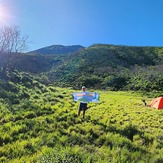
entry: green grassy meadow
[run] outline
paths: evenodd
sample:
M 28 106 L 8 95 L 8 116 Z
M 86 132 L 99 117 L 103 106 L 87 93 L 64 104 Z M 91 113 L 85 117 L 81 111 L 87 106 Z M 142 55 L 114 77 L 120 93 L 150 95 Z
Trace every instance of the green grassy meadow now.
M 163 162 L 163 111 L 144 106 L 142 99 L 146 99 L 148 105 L 152 98 L 146 96 L 135 92 L 110 91 L 88 90 L 89 91 L 97 91 L 100 95 L 100 103 L 88 103 L 89 108 L 86 112 L 85 119 L 77 116 L 78 107 L 79 103 L 73 101 L 72 94 L 75 90 L 68 88 L 62 88 L 51 86 L 53 85 L 47 86 L 35 82 L 31 88 L 17 84 L 10 83 L 15 89 L 19 90 L 18 94 L 16 95 L 19 100 L 11 104 L 2 98 L 0 100 L 0 162 L 17 163 L 61 163 L 65 163 L 69 162 L 74 163 L 106 163 L 110 162 L 117 163 L 132 163 Z M 23 93 L 23 98 L 19 98 Z

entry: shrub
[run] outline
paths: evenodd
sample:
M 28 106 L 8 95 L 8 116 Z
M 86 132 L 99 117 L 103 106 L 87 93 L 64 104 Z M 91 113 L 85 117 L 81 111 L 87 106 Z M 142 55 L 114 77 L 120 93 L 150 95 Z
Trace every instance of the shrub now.
M 31 111 L 29 111 L 24 114 L 24 118 L 26 118 L 29 119 L 27 118 L 31 119 L 36 117 L 36 116 L 35 112 Z
M 47 150 L 41 157 L 37 162 L 38 163 L 53 163 L 51 162 L 56 163 L 80 163 L 78 162 L 82 163 L 84 161 L 81 154 L 79 153 L 74 153 L 72 149 L 68 147 L 64 148 L 59 147 L 55 147 L 55 148 Z

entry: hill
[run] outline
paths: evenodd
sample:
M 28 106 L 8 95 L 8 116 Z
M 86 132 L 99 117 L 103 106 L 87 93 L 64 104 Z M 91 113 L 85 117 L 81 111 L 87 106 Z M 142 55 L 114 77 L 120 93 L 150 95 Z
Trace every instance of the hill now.
M 54 55 L 47 55 L 33 54 L 29 53 L 31 54 L 17 54 L 14 59 L 14 65 L 17 70 L 31 73 L 35 73 L 36 75 L 44 72 L 48 72 L 53 68 L 57 67 L 58 65 L 62 64 L 63 61 L 66 56 L 64 55 L 58 55 L 52 54 Z
M 84 48 L 83 46 L 79 45 L 64 46 L 62 45 L 52 45 L 47 47 L 41 48 L 30 52 L 28 53 L 35 54 L 43 54 L 45 55 L 48 54 L 46 55 L 51 54 L 70 54 L 80 50 Z
M 83 84 L 89 86 L 87 87 L 102 88 L 110 87 L 113 89 L 132 89 L 136 90 L 143 89 L 149 90 L 154 89 L 162 89 L 163 85 L 162 79 L 163 75 L 163 48 L 155 47 L 139 47 L 121 46 L 107 45 L 97 44 L 99 45 L 94 45 L 84 49 L 79 52 L 72 54 L 66 58 L 65 62 L 55 69 L 49 73 L 50 80 L 57 79 L 61 82 L 78 87 Z M 146 83 L 146 86 L 143 84 Z
M 87 48 L 83 48 L 78 51 L 68 54 L 48 54 L 44 55 L 27 53 L 29 54 L 19 54 L 14 58 L 13 63 L 15 69 L 22 71 L 31 73 L 35 73 L 35 75 L 42 76 L 47 79 L 49 83 L 54 83 L 59 86 L 70 86 L 74 88 L 78 88 L 82 85 L 86 85 L 87 87 L 100 89 L 121 90 L 131 90 L 154 91 L 162 91 L 163 87 L 163 48 L 159 47 L 144 47 L 124 46 L 120 46 L 100 44 L 96 44 L 91 46 Z

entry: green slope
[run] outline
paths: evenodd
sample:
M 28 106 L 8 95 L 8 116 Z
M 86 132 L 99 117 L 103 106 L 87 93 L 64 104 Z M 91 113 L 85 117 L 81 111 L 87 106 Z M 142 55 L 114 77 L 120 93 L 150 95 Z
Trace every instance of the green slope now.
M 6 84 L 1 82 L 0 88 L 4 91 L 0 93 L 0 162 L 7 162 L 11 163 L 28 162 L 47 163 L 56 162 L 95 162 L 99 162 L 103 163 L 108 162 L 163 162 L 162 152 L 163 144 L 162 139 L 163 131 L 162 119 L 163 111 L 143 106 L 142 99 L 143 97 L 149 105 L 151 98 L 132 92 L 115 92 L 109 91 L 87 90 L 90 91 L 97 91 L 100 95 L 100 103 L 88 103 L 89 109 L 87 110 L 85 119 L 83 121 L 82 116 L 77 118 L 77 110 L 79 103 L 74 103 L 72 97 L 73 89 L 69 88 L 63 88 L 55 87 L 51 85 L 47 86 L 41 83 L 35 78 L 27 74 L 15 72 L 15 78 L 18 80 L 13 82 L 13 75 Z
M 133 89 L 138 90 L 140 86 L 136 86 L 135 88 L 132 88 L 134 84 L 132 83 L 135 82 L 143 84 L 143 89 L 149 90 L 154 89 L 158 90 L 163 87 L 163 83 L 161 82 L 163 74 L 162 68 L 163 64 L 162 65 L 163 59 L 163 48 L 151 47 L 136 47 L 124 46 L 102 45 L 94 45 L 90 47 L 83 50 L 78 53 L 73 54 L 69 56 L 64 63 L 57 68 L 52 71 L 53 75 L 49 74 L 51 80 L 58 78 L 57 79 L 64 84 L 69 84 L 67 85 L 79 87 L 83 84 L 89 87 L 104 88 L 110 87 L 112 89 Z M 150 78 L 158 78 L 159 81 L 153 84 L 156 88 L 151 88 L 144 86 L 145 81 L 149 81 L 149 85 L 152 85 L 153 81 L 152 79 L 150 82 Z M 132 81 L 133 79 L 136 75 L 138 80 Z M 151 77 L 152 73 L 154 77 Z M 138 79 L 143 79 L 141 81 Z
M 101 89 L 120 90 L 128 90 L 157 91 L 162 91 L 163 87 L 163 48 L 159 47 L 145 47 L 123 46 L 108 45 L 102 44 L 97 44 L 81 50 L 72 54 L 54 55 L 33 55 L 27 54 L 19 55 L 15 56 L 12 64 L 15 69 L 22 71 L 33 73 L 36 75 L 46 77 L 49 82 L 61 86 L 71 86 L 78 89 L 81 85 L 85 85 L 88 87 Z

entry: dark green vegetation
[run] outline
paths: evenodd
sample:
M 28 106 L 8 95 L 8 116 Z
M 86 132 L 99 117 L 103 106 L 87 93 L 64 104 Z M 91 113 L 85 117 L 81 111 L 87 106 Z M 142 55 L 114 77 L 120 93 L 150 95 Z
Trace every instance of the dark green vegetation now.
M 111 90 L 141 90 L 145 91 L 158 90 L 163 90 L 163 48 L 147 47 L 127 47 L 123 46 L 101 45 L 94 45 L 75 54 L 71 55 L 68 59 L 64 64 L 59 66 L 57 70 L 55 68 L 54 72 L 55 76 L 57 73 L 61 82 L 79 87 L 83 83 L 89 87 L 103 88 L 104 89 L 108 88 Z
M 17 56 L 15 60 L 16 61 L 15 66 L 18 70 L 23 71 L 30 72 L 41 75 L 45 78 L 51 83 L 55 83 L 59 86 L 72 86 L 75 88 L 79 88 L 83 84 L 89 87 L 100 89 L 119 90 L 125 90 L 158 91 L 163 91 L 163 48 L 155 47 L 134 47 L 124 46 L 102 45 L 94 45 L 89 47 L 68 55 L 59 55 L 55 54 L 51 55 L 29 55 Z
M 70 88 L 61 88 L 50 85 L 47 86 L 38 81 L 38 79 L 26 73 L 20 73 L 16 71 L 10 76 L 8 76 L 8 82 L 1 80 L 0 89 L 0 143 L 0 162 L 9 162 L 13 163 L 26 162 L 46 163 L 57 162 L 102 162 L 124 162 L 162 162 L 163 158 L 162 154 L 163 144 L 162 138 L 163 132 L 162 128 L 163 116 L 162 118 L 163 112 L 151 108 L 145 107 L 140 99 L 145 98 L 149 104 L 151 98 L 143 96 L 137 93 L 127 92 L 99 91 L 101 99 L 99 103 L 90 103 L 84 121 L 82 117 L 77 117 L 77 110 L 79 103 L 72 102 L 72 94 L 73 90 Z
M 142 99 L 146 100 L 148 104 L 152 98 L 162 94 L 163 88 L 163 48 L 155 47 L 130 47 L 106 45 L 94 45 L 88 48 L 83 49 L 73 54 L 55 54 L 51 55 L 21 54 L 1 56 L 0 65 L 0 158 L 0 162 L 19 163 L 19 162 L 50 163 L 68 162 L 73 163 L 96 163 L 120 162 L 124 163 L 129 162 L 140 162 L 144 163 L 149 162 L 153 162 L 158 163 L 163 161 L 162 150 L 163 152 L 163 114 L 162 110 L 158 110 L 144 106 Z M 73 102 L 72 95 L 76 88 L 80 89 L 81 85 L 85 85 L 90 89 L 87 91 L 97 91 L 100 95 L 100 103 L 89 103 L 84 121 L 82 117 L 77 117 L 77 110 L 79 103 Z

